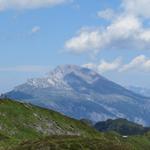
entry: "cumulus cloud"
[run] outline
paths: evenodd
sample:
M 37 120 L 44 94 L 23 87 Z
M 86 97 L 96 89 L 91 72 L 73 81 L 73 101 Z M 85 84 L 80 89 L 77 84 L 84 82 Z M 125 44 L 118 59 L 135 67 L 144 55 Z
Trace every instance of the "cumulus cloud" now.
M 91 29 L 80 30 L 76 35 L 66 41 L 65 45 L 65 49 L 70 52 L 82 53 L 87 52 L 99 52 L 102 50 L 108 50 L 112 49 L 119 50 L 149 50 L 150 48 L 150 28 L 145 26 L 144 24 L 145 18 L 149 18 L 150 16 L 150 0 L 122 0 L 120 7 L 119 13 L 115 12 L 116 11 L 109 8 L 108 9 L 99 11 L 97 14 L 99 17 L 108 20 L 110 20 L 110 23 L 104 27 L 100 26 L 95 29 L 91 30 Z
M 84 67 L 95 70 L 100 73 L 104 73 L 105 72 L 118 70 L 121 66 L 122 64 L 121 58 L 118 58 L 116 59 L 112 62 L 110 62 L 103 60 L 98 64 L 91 63 L 85 64 L 82 66 Z
M 150 71 L 150 59 L 143 55 L 141 55 L 133 59 L 130 63 L 126 64 L 120 68 L 119 72 L 120 70 L 121 72 L 124 71 L 128 71 L 132 70 L 133 72 L 133 70 L 138 71 Z
M 40 66 L 36 65 L 38 66 L 34 65 L 23 65 L 25 66 L 20 66 L 8 67 L 2 68 L 4 67 L 0 67 L 0 72 L 45 72 L 49 71 L 50 67 L 48 66 Z
M 110 72 L 111 71 L 115 71 L 119 73 L 124 72 L 130 71 L 130 72 L 134 71 L 139 72 L 150 72 L 150 58 L 149 58 L 144 55 L 140 55 L 134 58 L 128 63 L 127 64 L 123 63 L 123 62 L 121 58 L 118 58 L 114 60 L 111 62 L 104 60 L 103 60 L 99 63 L 88 63 L 83 65 L 83 67 L 84 67 L 95 70 L 96 71 L 100 73 Z
M 150 6 L 150 0 L 123 0 L 122 7 L 125 9 L 126 13 L 133 14 L 137 16 L 145 17 L 146 18 L 150 18 L 150 8 L 149 10 Z
M 122 49 L 133 50 L 148 50 L 150 46 L 150 28 L 145 28 L 137 17 L 130 15 L 132 16 L 120 16 L 109 25 L 104 28 L 103 30 L 99 29 L 92 29 L 94 30 L 88 29 L 82 30 L 75 36 L 68 40 L 65 44 L 65 48 L 69 51 L 79 53 L 91 51 L 90 52 L 100 51 L 104 49 L 114 49 L 118 50 Z
M 121 65 L 121 63 L 122 63 L 120 58 L 118 58 L 112 62 L 108 62 L 103 60 L 98 67 L 98 71 L 103 73 L 104 72 L 117 70 Z
M 107 20 L 112 20 L 116 15 L 114 11 L 115 10 L 113 10 L 109 8 L 101 11 L 99 11 L 97 12 L 97 16 L 100 18 Z
M 66 42 L 65 44 L 65 48 L 67 48 L 67 51 L 75 52 L 76 53 L 80 53 L 92 50 L 92 48 L 95 52 L 97 50 L 101 47 L 102 35 L 101 37 L 101 32 L 97 29 L 91 30 L 93 29 L 84 28 L 86 29 L 81 29 L 81 31 L 74 37 L 73 37 Z
M 69 0 L 0 0 L 0 10 L 13 9 L 31 9 L 45 7 L 53 6 L 58 5 L 64 3 L 68 1 L 71 1 Z

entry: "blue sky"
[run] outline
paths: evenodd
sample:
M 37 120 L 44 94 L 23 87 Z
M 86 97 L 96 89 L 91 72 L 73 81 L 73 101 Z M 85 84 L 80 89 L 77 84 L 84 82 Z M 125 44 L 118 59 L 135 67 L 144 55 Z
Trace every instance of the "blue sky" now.
M 128 0 L 115 0 L 111 1 L 107 0 L 56 0 L 47 0 L 43 1 L 39 0 L 34 0 L 31 2 L 28 0 L 2 0 L 0 3 L 0 53 L 0 92 L 8 91 L 15 86 L 25 81 L 29 78 L 44 76 L 46 72 L 58 65 L 65 64 L 73 64 L 82 65 L 96 70 L 101 74 L 114 81 L 123 85 L 132 85 L 145 87 L 149 87 L 150 83 L 149 74 L 150 76 L 150 20 L 150 0 L 133 0 L 132 2 Z

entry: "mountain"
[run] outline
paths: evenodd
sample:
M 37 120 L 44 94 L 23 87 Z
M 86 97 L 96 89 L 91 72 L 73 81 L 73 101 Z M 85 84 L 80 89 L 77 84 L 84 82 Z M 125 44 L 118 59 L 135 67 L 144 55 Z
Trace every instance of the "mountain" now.
M 96 72 L 92 70 L 74 65 L 62 65 L 64 66 L 59 66 L 55 69 L 50 72 L 46 77 L 33 79 L 28 80 L 27 82 L 23 84 L 18 86 L 11 91 L 5 94 L 7 97 L 24 101 L 25 102 L 29 102 L 33 104 L 52 109 L 74 118 L 81 119 L 83 118 L 94 121 L 94 122 L 106 120 L 110 118 L 114 119 L 117 118 L 125 118 L 132 121 L 145 125 L 150 125 L 150 98 L 145 97 L 130 91 L 123 87 L 105 78 Z
M 128 89 L 136 93 L 138 93 L 145 96 L 150 97 L 150 89 L 141 87 L 131 86 L 127 86 L 127 90 Z
M 147 133 L 149 130 L 150 132 L 150 128 L 144 127 L 143 126 L 132 122 L 125 119 L 119 118 L 120 119 L 116 119 L 114 120 L 110 119 L 106 121 L 96 123 L 95 126 L 96 129 L 102 132 L 114 131 L 121 134 L 122 135 L 137 135 Z

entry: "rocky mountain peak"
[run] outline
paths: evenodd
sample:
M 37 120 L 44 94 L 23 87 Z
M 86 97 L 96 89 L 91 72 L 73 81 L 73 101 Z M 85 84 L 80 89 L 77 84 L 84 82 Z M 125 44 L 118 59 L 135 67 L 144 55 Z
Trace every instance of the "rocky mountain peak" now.
M 90 69 L 75 65 L 62 65 L 55 68 L 55 69 L 50 71 L 48 75 L 46 77 L 33 79 L 29 79 L 27 83 L 31 86 L 45 88 L 49 87 L 64 88 L 69 88 L 69 87 L 68 83 L 67 85 L 66 76 L 68 80 L 69 79 L 74 75 L 78 77 L 78 80 L 83 80 L 89 84 L 90 84 L 101 78 L 102 79 L 106 79 L 102 77 L 99 74 L 94 71 Z

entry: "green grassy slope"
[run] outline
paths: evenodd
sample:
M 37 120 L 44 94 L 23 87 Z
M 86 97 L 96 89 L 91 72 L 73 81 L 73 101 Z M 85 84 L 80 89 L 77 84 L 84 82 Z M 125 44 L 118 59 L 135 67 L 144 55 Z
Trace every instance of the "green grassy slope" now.
M 124 138 L 120 135 L 114 132 L 110 133 L 100 133 L 93 128 L 89 126 L 85 123 L 65 116 L 53 111 L 45 109 L 35 106 L 23 103 L 15 102 L 11 100 L 7 99 L 2 99 L 4 100 L 0 100 L 0 150 L 111 150 L 150 150 L 150 134 L 148 133 L 142 136 L 129 136 L 128 138 Z
M 84 137 L 68 136 L 61 136 L 45 137 L 45 138 L 34 141 L 25 141 L 21 143 L 16 147 L 15 146 L 15 150 L 150 150 L 150 137 L 146 135 L 140 136 L 129 136 L 128 138 L 124 138 L 121 136 L 117 134 L 112 132 L 113 133 L 106 133 L 96 138 L 92 138 L 88 137 L 89 138 Z
M 132 149 L 132 145 L 123 142 L 123 141 L 116 137 L 115 138 L 110 140 L 104 136 L 102 136 L 98 138 L 89 138 L 65 136 L 61 137 L 49 137 L 35 141 L 29 141 L 21 143 L 17 148 L 16 146 L 16 150 L 130 150 Z
M 93 137 L 99 136 L 100 133 L 99 133 L 94 129 L 81 122 L 62 115 L 56 112 L 45 109 L 31 105 L 12 101 L 7 99 L 0 100 L 0 139 L 7 139 L 13 143 L 18 143 L 23 140 L 31 140 L 29 139 L 35 140 L 46 136 L 57 135 L 70 135 L 74 136 Z M 2 145 L 3 141 L 1 140 L 0 141 L 0 145 Z

